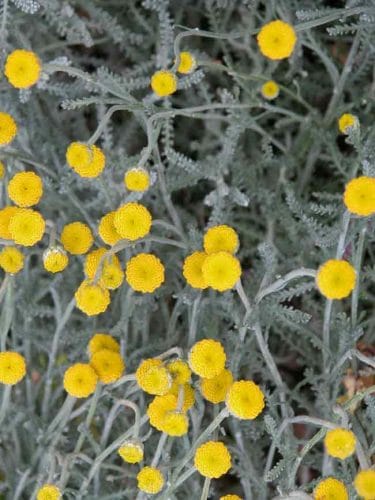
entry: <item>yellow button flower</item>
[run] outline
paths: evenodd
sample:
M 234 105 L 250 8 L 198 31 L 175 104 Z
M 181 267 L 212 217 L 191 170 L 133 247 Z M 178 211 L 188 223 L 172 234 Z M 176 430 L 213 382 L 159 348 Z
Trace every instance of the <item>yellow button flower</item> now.
M 38 489 L 36 498 L 38 499 L 36 500 L 60 500 L 61 498 L 61 493 L 58 487 L 52 484 L 45 484 L 40 488 Z
M 363 470 L 358 473 L 355 478 L 354 483 L 355 489 L 359 496 L 365 500 L 375 500 L 375 470 L 371 469 L 366 469 L 368 470 Z
M 268 100 L 272 100 L 278 97 L 279 93 L 279 85 L 273 80 L 269 80 L 264 83 L 261 88 L 261 92 L 263 97 Z
M 30 207 L 37 204 L 40 200 L 43 194 L 43 186 L 42 179 L 38 175 L 31 171 L 26 172 L 20 172 L 14 175 L 8 184 L 7 189 L 9 197 L 15 204 L 21 207 Z
M 8 246 L 10 247 L 4 247 L 0 254 L 0 267 L 6 272 L 11 274 L 15 274 L 22 270 L 24 266 L 24 255 L 17 248 Z
M 293 27 L 289 24 L 280 20 L 275 20 L 263 26 L 257 36 L 257 40 L 260 51 L 267 58 L 274 60 L 279 60 L 290 57 L 294 49 L 297 39 L 296 33 Z
M 211 478 L 218 478 L 227 473 L 231 467 L 231 456 L 226 446 L 222 442 L 216 441 L 209 441 L 199 446 L 195 453 L 194 460 L 194 465 L 198 472 L 205 477 Z
M 145 236 L 150 232 L 152 221 L 152 216 L 146 207 L 138 203 L 131 202 L 123 205 L 117 210 L 114 219 L 114 223 L 117 233 L 123 238 L 134 241 Z
M 375 178 L 364 176 L 355 178 L 348 182 L 345 188 L 344 197 L 344 203 L 348 211 L 356 215 L 368 217 L 375 214 Z
M 98 351 L 93 354 L 90 360 L 90 364 L 94 369 L 97 374 L 100 381 L 104 384 L 109 384 L 114 382 L 118 380 L 122 375 L 125 369 L 125 365 L 123 360 L 120 354 L 112 350 L 107 349 L 103 349 Z
M 167 369 L 163 364 L 161 360 L 156 358 L 150 358 L 152 359 L 147 359 L 141 362 L 135 373 L 136 380 L 140 388 L 146 392 L 153 395 L 163 395 L 167 393 L 171 387 L 172 383 L 172 379 Z
M 329 477 L 321 481 L 320 481 L 314 490 L 313 495 L 314 500 L 325 500 L 329 499 L 340 500 L 349 500 L 348 492 L 346 486 L 340 481 L 332 477 Z
M 114 218 L 117 211 L 111 211 L 102 217 L 99 224 L 98 229 L 99 236 L 100 236 L 104 243 L 112 246 L 116 244 L 122 238 L 116 230 L 114 223 Z
M 126 187 L 129 191 L 141 192 L 145 191 L 149 188 L 150 184 L 150 177 L 148 173 L 145 169 L 141 168 L 132 168 L 125 173 L 124 178 L 124 183 Z
M 155 494 L 159 493 L 162 489 L 164 485 L 164 478 L 160 470 L 154 467 L 146 466 L 140 470 L 137 476 L 138 488 L 142 491 L 149 494 Z
M 43 265 L 45 269 L 49 272 L 53 273 L 57 273 L 63 271 L 67 266 L 69 262 L 69 259 L 64 249 L 58 246 L 54 246 L 45 250 L 43 254 Z
M 89 364 L 77 363 L 67 369 L 64 375 L 63 385 L 67 393 L 72 396 L 78 398 L 84 398 L 89 396 L 94 393 L 97 385 L 98 379 L 96 372 Z
M 17 133 L 17 124 L 10 114 L 4 112 L 0 112 L 0 146 L 4 146 L 8 145 L 12 142 L 15 137 Z
M 110 335 L 105 333 L 96 333 L 90 340 L 88 344 L 88 351 L 90 358 L 97 352 L 106 349 L 119 353 L 120 351 L 120 346 L 116 339 Z
M 100 264 L 101 269 L 98 275 L 100 284 L 106 288 L 112 290 L 118 288 L 123 283 L 124 277 L 120 262 L 116 255 L 105 255 L 109 251 L 105 248 L 100 248 L 90 252 L 85 258 L 84 271 L 87 277 L 92 280 L 95 278 Z
M 64 226 L 61 235 L 61 242 L 65 250 L 74 255 L 81 255 L 87 253 L 93 243 L 93 236 L 91 231 L 89 227 L 85 224 L 81 222 L 73 222 Z
M 189 353 L 188 360 L 191 370 L 200 377 L 210 379 L 220 374 L 224 370 L 226 359 L 226 355 L 222 344 L 218 341 L 211 339 L 203 339 L 193 345 Z
M 43 238 L 45 227 L 45 222 L 40 213 L 28 208 L 19 208 L 12 217 L 9 224 L 9 230 L 15 243 L 25 246 L 33 246 Z
M 41 63 L 37 55 L 31 51 L 18 49 L 9 54 L 6 60 L 4 72 L 10 84 L 14 87 L 20 89 L 28 88 L 36 84 L 40 77 L 41 71 Z
M 186 257 L 183 264 L 183 275 L 188 283 L 191 287 L 199 289 L 203 289 L 207 288 L 207 284 L 204 278 L 202 270 L 202 266 L 207 256 L 208 255 L 204 252 L 197 251 L 192 254 Z
M 176 396 L 172 394 L 167 394 L 163 396 L 156 396 L 153 400 L 149 405 L 147 409 L 147 414 L 149 418 L 150 424 L 158 430 L 163 432 L 164 426 L 163 428 L 165 417 L 168 412 L 176 410 L 178 401 Z
M 151 79 L 151 87 L 155 94 L 159 97 L 165 97 L 170 95 L 176 92 L 177 88 L 177 78 L 175 74 L 169 71 L 165 70 L 161 70 L 154 73 Z
M 106 289 L 99 284 L 96 284 L 88 280 L 84 280 L 76 291 L 75 296 L 77 308 L 79 309 L 87 315 L 90 316 L 96 315 L 105 312 L 108 307 L 110 303 L 110 295 L 107 289 Z
M 68 147 L 66 153 L 66 160 L 68 165 L 79 175 L 84 178 L 94 178 L 100 175 L 104 169 L 106 160 L 104 152 L 99 147 L 94 145 L 90 146 L 77 142 L 73 142 Z
M 170 436 L 176 437 L 180 437 L 184 435 L 188 432 L 189 425 L 189 421 L 187 415 L 183 411 L 173 410 L 166 413 L 162 425 L 163 431 Z
M 232 289 L 241 276 L 241 266 L 239 260 L 229 253 L 224 251 L 222 251 L 208 255 L 203 263 L 202 268 L 203 276 L 208 286 L 209 286 L 216 290 L 221 292 Z
M 227 495 L 223 496 L 218 500 L 244 500 L 241 497 L 235 494 L 229 494 Z
M 322 264 L 318 270 L 316 278 L 317 287 L 322 294 L 324 296 L 328 299 L 342 299 L 350 295 L 355 286 L 356 280 L 356 272 L 352 265 L 346 261 L 342 260 L 332 259 Z
M 123 460 L 127 463 L 133 464 L 138 463 L 143 460 L 144 454 L 144 448 L 142 444 L 139 440 L 126 440 L 121 446 L 118 450 L 118 453 Z
M 344 134 L 348 134 L 349 130 L 353 128 L 358 127 L 359 122 L 357 117 L 355 115 L 348 113 L 343 113 L 338 120 L 338 127 L 341 133 Z
M 173 383 L 180 384 L 184 384 L 189 382 L 191 378 L 191 371 L 187 363 L 180 359 L 176 359 L 168 363 L 167 368 L 168 372 L 172 375 Z
M 191 53 L 187 51 L 184 51 L 179 54 L 179 64 L 177 70 L 179 73 L 184 74 L 188 74 L 192 73 L 195 69 L 196 67 L 196 61 L 194 57 Z
M 12 239 L 12 235 L 9 229 L 9 226 L 10 222 L 13 217 L 17 212 L 19 210 L 18 207 L 12 206 L 7 206 L 0 210 L 0 238 L 11 240 Z
M 233 378 L 232 374 L 229 370 L 225 369 L 216 376 L 210 379 L 201 379 L 200 385 L 200 389 L 203 396 L 206 400 L 215 404 L 225 401 L 228 391 L 231 386 L 233 382 Z
M 127 282 L 133 290 L 144 293 L 151 293 L 161 286 L 164 281 L 164 267 L 160 260 L 154 255 L 145 253 L 141 253 L 131 258 L 127 264 L 125 273 Z
M 0 352 L 0 383 L 7 385 L 14 385 L 21 381 L 24 377 L 26 373 L 26 365 L 25 358 L 17 352 L 9 351 Z
M 181 388 L 183 391 L 182 411 L 186 412 L 192 408 L 195 402 L 195 392 L 193 387 L 188 383 L 182 384 L 178 384 L 175 382 L 173 382 L 168 394 L 173 394 L 176 398 L 176 409 L 177 407 L 177 401 Z
M 239 240 L 238 236 L 236 232 L 232 227 L 225 225 L 220 225 L 209 228 L 205 234 L 203 243 L 205 252 L 208 254 L 224 251 L 233 254 L 238 250 L 239 244 Z
M 324 441 L 325 449 L 326 447 L 327 454 L 333 457 L 341 459 L 346 459 L 354 453 L 356 445 L 356 438 L 353 432 L 349 430 L 342 428 L 338 428 L 331 430 L 327 431 Z
M 253 381 L 247 380 L 239 380 L 241 381 L 234 382 L 229 389 L 226 399 L 226 404 L 227 408 L 231 414 L 240 419 L 244 419 L 248 420 L 255 419 L 263 410 L 265 406 L 264 395 L 260 388 Z

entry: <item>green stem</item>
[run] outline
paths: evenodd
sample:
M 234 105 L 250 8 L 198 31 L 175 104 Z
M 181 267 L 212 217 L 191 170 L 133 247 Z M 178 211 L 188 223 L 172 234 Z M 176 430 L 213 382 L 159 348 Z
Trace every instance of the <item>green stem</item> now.
M 0 410 L 0 426 L 5 418 L 7 410 L 9 406 L 10 399 L 12 386 L 10 385 L 5 385 L 3 391 L 3 396 L 1 405 Z
M 200 500 L 207 500 L 209 492 L 211 480 L 210 478 L 206 477 L 204 483 Z

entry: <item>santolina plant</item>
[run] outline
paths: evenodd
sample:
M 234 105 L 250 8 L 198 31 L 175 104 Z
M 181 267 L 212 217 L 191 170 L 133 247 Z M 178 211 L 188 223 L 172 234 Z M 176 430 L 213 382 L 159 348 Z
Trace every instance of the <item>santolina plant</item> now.
M 375 370 L 374 345 L 375 135 L 374 118 L 375 6 L 371 0 L 297 2 L 133 0 L 121 2 L 34 0 L 4 0 L 0 9 L 1 71 L 0 136 L 0 500 L 117 499 L 326 500 L 375 499 Z

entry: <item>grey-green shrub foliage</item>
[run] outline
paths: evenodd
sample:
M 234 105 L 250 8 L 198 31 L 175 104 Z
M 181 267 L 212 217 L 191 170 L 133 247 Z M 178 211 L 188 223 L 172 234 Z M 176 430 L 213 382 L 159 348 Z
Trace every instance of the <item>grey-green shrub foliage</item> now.
M 357 498 L 352 483 L 359 465 L 355 456 L 343 461 L 327 458 L 322 445 L 323 431 L 309 423 L 279 429 L 285 419 L 304 414 L 339 424 L 346 417 L 361 443 L 370 465 L 375 453 L 375 397 L 357 392 L 358 405 L 337 408 L 337 399 L 347 393 L 342 379 L 350 368 L 360 390 L 361 376 L 374 385 L 373 341 L 375 336 L 374 297 L 375 293 L 374 218 L 351 218 L 343 251 L 359 272 L 358 311 L 355 298 L 334 302 L 329 322 L 328 371 L 322 371 L 323 326 L 327 305 L 310 278 L 299 278 L 264 298 L 248 316 L 235 291 L 223 293 L 191 290 L 182 276 L 182 261 L 188 253 L 201 248 L 204 229 L 215 224 L 228 224 L 239 231 L 243 286 L 251 304 L 259 291 L 296 268 L 314 268 L 334 256 L 343 227 L 342 193 L 346 182 L 357 175 L 375 176 L 374 78 L 375 46 L 375 1 L 284 0 L 280 1 L 236 0 L 2 0 L 0 11 L 1 64 L 14 48 L 32 49 L 44 63 L 80 69 L 80 77 L 61 72 L 45 73 L 37 86 L 25 91 L 14 90 L 1 75 L 1 111 L 9 112 L 19 124 L 17 141 L 0 151 L 7 172 L 1 186 L 1 206 L 7 205 L 6 183 L 17 170 L 33 169 L 42 176 L 45 190 L 39 211 L 56 225 L 59 233 L 65 223 L 79 219 L 89 224 L 97 236 L 98 219 L 127 199 L 122 180 L 125 171 L 138 163 L 147 144 L 144 119 L 167 109 L 172 113 L 154 121 L 152 153 L 147 163 L 155 183 L 140 199 L 158 220 L 164 220 L 177 227 L 177 235 L 164 227 L 155 227 L 155 234 L 184 242 L 185 248 L 154 243 L 152 248 L 166 265 L 166 282 L 154 295 L 131 294 L 126 284 L 115 292 L 108 312 L 91 319 L 80 313 L 71 301 L 83 275 L 83 259 L 72 256 L 68 269 L 55 276 L 44 271 L 41 260 L 47 241 L 26 250 L 25 269 L 12 279 L 2 297 L 0 327 L 8 349 L 20 351 L 27 359 L 28 377 L 15 387 L 0 433 L 0 499 L 34 499 L 37 487 L 46 482 L 64 484 L 64 498 L 137 499 L 136 476 L 139 467 L 123 464 L 114 450 L 98 467 L 92 482 L 82 489 L 93 463 L 105 447 L 100 438 L 111 409 L 118 398 L 135 400 L 144 416 L 150 397 L 134 390 L 134 382 L 117 388 L 105 387 L 89 429 L 84 424 L 90 400 L 80 402 L 57 442 L 45 431 L 64 402 L 63 373 L 71 363 L 87 359 L 86 346 L 94 331 L 108 331 L 121 341 L 128 373 L 133 373 L 142 358 L 155 356 L 177 345 L 186 354 L 193 341 L 212 336 L 223 343 L 235 378 L 254 379 L 266 393 L 266 410 L 255 421 L 225 420 L 216 434 L 231 450 L 233 466 L 229 474 L 211 483 L 210 499 L 233 492 L 247 499 L 308 498 L 319 479 L 330 474 L 346 482 L 352 498 Z M 107 166 L 99 179 L 81 179 L 65 164 L 65 150 L 70 142 L 88 140 L 110 106 L 123 105 L 107 122 L 98 141 L 107 156 Z M 191 51 L 199 63 L 195 73 L 179 78 L 179 91 L 170 98 L 156 99 L 150 88 L 150 76 L 158 69 L 173 66 L 175 35 L 195 27 L 205 32 L 181 39 L 181 49 Z M 190 412 L 191 430 L 186 437 L 168 440 L 159 462 L 168 481 L 174 481 L 173 471 L 214 417 L 217 409 L 203 400 L 197 386 L 195 408 Z M 260 55 L 254 34 L 264 23 L 281 17 L 299 28 L 297 47 L 290 59 L 275 63 Z M 171 499 L 200 498 L 203 478 L 196 472 L 168 494 Z M 112 443 L 133 425 L 133 413 L 122 408 L 113 422 L 106 444 Z M 360 128 L 347 136 L 338 133 L 337 118 L 346 111 L 358 116 Z M 145 423 L 141 429 L 147 462 L 151 460 L 160 436 Z M 267 102 L 260 94 L 260 85 L 271 77 L 281 85 L 279 98 Z M 278 383 L 257 341 L 257 326 L 272 355 L 282 383 Z M 80 455 L 72 454 L 79 435 L 86 437 Z M 311 444 L 299 468 L 294 469 L 305 443 Z M 120 254 L 123 263 L 135 252 L 134 247 Z M 43 398 L 49 385 L 50 394 L 43 411 Z M 206 32 L 224 35 L 210 38 Z M 203 111 L 189 111 L 198 105 Z

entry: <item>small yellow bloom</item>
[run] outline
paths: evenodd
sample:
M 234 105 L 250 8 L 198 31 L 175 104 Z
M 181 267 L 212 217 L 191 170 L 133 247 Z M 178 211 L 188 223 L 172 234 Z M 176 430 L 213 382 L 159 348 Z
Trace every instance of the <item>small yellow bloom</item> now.
M 359 123 L 358 119 L 355 115 L 348 113 L 343 113 L 338 120 L 338 127 L 341 133 L 347 135 L 350 129 L 357 127 L 358 127 Z
M 114 223 L 117 233 L 123 238 L 134 241 L 145 236 L 150 232 L 152 221 L 152 216 L 146 207 L 138 203 L 131 202 L 125 204 L 118 208 L 114 217 Z
M 98 351 L 93 354 L 90 360 L 90 364 L 94 369 L 97 374 L 100 381 L 104 384 L 109 384 L 114 382 L 118 380 L 122 375 L 125 369 L 125 365 L 123 360 L 120 354 L 112 350 L 107 349 L 103 349 Z
M 5 351 L 0 353 L 0 383 L 7 385 L 14 385 L 21 381 L 24 377 L 26 373 L 26 365 L 25 358 L 17 352 Z
M 317 286 L 322 295 L 328 299 L 342 299 L 350 295 L 355 286 L 356 280 L 356 273 L 354 267 L 348 262 L 343 260 L 331 259 L 326 262 L 319 267 L 316 278 Z
M 53 273 L 57 273 L 63 271 L 67 266 L 69 262 L 69 259 L 64 249 L 58 246 L 54 246 L 45 250 L 43 254 L 43 265 L 45 269 L 49 272 Z
M 67 369 L 64 375 L 63 385 L 67 393 L 72 396 L 78 398 L 84 398 L 90 396 L 95 390 L 97 385 L 98 379 L 96 372 L 89 364 L 77 363 Z
M 102 217 L 98 227 L 98 231 L 99 235 L 105 243 L 112 246 L 116 244 L 120 240 L 122 239 L 116 230 L 114 223 L 114 218 L 117 211 L 111 211 Z
M 20 172 L 14 175 L 8 184 L 7 189 L 9 197 L 15 204 L 21 207 L 30 207 L 37 204 L 40 200 L 43 194 L 43 186 L 42 179 L 38 175 L 31 171 L 26 172 Z
M 366 500 L 375 500 L 375 470 L 371 469 L 363 470 L 359 472 L 356 476 L 354 480 L 354 484 L 356 491 L 360 497 Z
M 108 251 L 106 248 L 99 248 L 88 253 L 85 259 L 84 270 L 87 277 L 92 280 L 96 277 L 100 265 L 101 267 L 98 277 L 100 284 L 106 288 L 113 290 L 119 287 L 123 283 L 124 277 L 120 262 L 116 255 L 106 255 Z
M 167 369 L 163 364 L 161 360 L 156 358 L 150 358 L 141 362 L 135 373 L 136 380 L 140 388 L 146 392 L 153 395 L 165 395 L 171 387 L 172 383 L 172 379 Z
M 153 400 L 149 405 L 147 409 L 147 414 L 149 418 L 151 425 L 159 431 L 163 432 L 164 428 L 163 426 L 165 418 L 168 412 L 176 410 L 178 401 L 176 396 L 172 394 L 168 394 L 161 396 L 156 396 Z
M 279 85 L 273 80 L 269 80 L 263 84 L 261 88 L 261 92 L 263 97 L 268 100 L 272 100 L 278 97 L 279 93 Z
M 121 446 L 118 450 L 118 453 L 125 462 L 132 464 L 138 463 L 143 460 L 144 454 L 144 448 L 142 444 L 139 440 L 126 440 Z
M 200 377 L 210 379 L 220 374 L 224 370 L 226 359 L 226 355 L 222 345 L 220 342 L 212 339 L 203 339 L 193 345 L 189 353 L 188 360 L 191 370 Z
M 333 457 L 341 459 L 346 459 L 354 453 L 356 445 L 356 438 L 353 432 L 349 430 L 341 428 L 331 430 L 327 431 L 324 441 L 325 449 L 326 447 L 327 454 Z
M 126 187 L 129 191 L 141 192 L 145 191 L 149 188 L 150 184 L 150 177 L 148 173 L 145 169 L 136 167 L 129 170 L 125 173 L 124 178 L 124 183 Z
M 73 222 L 64 226 L 61 235 L 61 242 L 65 250 L 74 255 L 80 255 L 85 254 L 89 250 L 93 243 L 93 236 L 91 231 L 89 227 L 85 224 L 81 222 Z
M 231 386 L 233 382 L 233 378 L 232 374 L 229 370 L 225 369 L 216 376 L 210 379 L 201 379 L 200 385 L 200 389 L 202 394 L 205 399 L 215 404 L 225 401 L 228 391 Z
M 115 338 L 108 334 L 102 333 L 96 333 L 90 340 L 88 344 L 88 351 L 90 359 L 95 353 L 104 349 L 110 350 L 119 353 L 120 351 L 120 346 L 118 342 L 117 342 Z
M 375 178 L 364 176 L 355 178 L 348 182 L 345 188 L 344 197 L 344 203 L 349 212 L 353 213 L 353 214 L 366 217 L 375 214 Z
M 191 378 L 191 371 L 187 363 L 180 359 L 176 359 L 168 363 L 167 368 L 172 377 L 174 383 L 179 384 L 177 385 L 188 383 Z
M 0 238 L 11 240 L 13 239 L 12 235 L 9 229 L 9 225 L 11 220 L 13 217 L 18 211 L 18 207 L 12 206 L 7 206 L 0 210 Z
M 191 287 L 199 289 L 203 289 L 207 288 L 207 284 L 203 276 L 202 266 L 207 256 L 208 255 L 204 252 L 197 251 L 189 255 L 185 259 L 183 265 L 183 275 L 188 283 Z
M 11 143 L 15 137 L 17 133 L 17 124 L 10 114 L 4 112 L 0 112 L 0 146 L 5 146 Z
M 222 442 L 216 441 L 208 441 L 197 448 L 194 458 L 194 465 L 198 472 L 205 477 L 212 478 L 218 478 L 227 473 L 232 466 L 230 453 L 227 448 Z
M 168 393 L 174 395 L 176 398 L 176 410 L 177 408 L 177 401 L 179 396 L 180 390 L 183 390 L 183 396 L 182 407 L 181 409 L 185 412 L 192 408 L 195 402 L 195 392 L 193 387 L 188 383 L 182 384 L 178 384 L 174 382 L 171 387 Z
M 247 380 L 239 380 L 241 381 L 234 382 L 229 389 L 226 399 L 226 406 L 231 414 L 240 419 L 244 419 L 248 420 L 255 419 L 263 410 L 265 406 L 264 395 L 260 388 L 253 381 Z
M 60 500 L 61 498 L 61 493 L 58 487 L 52 484 L 45 484 L 38 490 L 36 498 L 38 500 Z
M 22 270 L 24 266 L 24 256 L 18 249 L 14 247 L 9 246 L 4 248 L 0 253 L 0 267 L 6 272 L 11 274 L 15 274 Z
M 41 71 L 41 63 L 38 57 L 34 52 L 20 49 L 18 49 L 9 54 L 6 60 L 4 72 L 9 82 L 13 87 L 21 89 L 28 88 L 36 84 L 40 77 Z
M 177 70 L 177 71 L 182 74 L 188 74 L 192 73 L 195 69 L 197 64 L 196 65 L 196 61 L 194 57 L 191 53 L 187 51 L 184 51 L 179 54 L 179 64 Z
M 347 489 L 344 483 L 332 477 L 329 477 L 321 481 L 320 481 L 314 490 L 313 495 L 314 500 L 325 500 L 329 499 L 340 500 L 349 500 L 349 497 Z
M 43 238 L 45 227 L 45 221 L 39 212 L 29 208 L 19 208 L 12 217 L 9 224 L 9 230 L 15 243 L 25 246 L 33 246 Z
M 218 500 L 243 500 L 242 498 L 235 494 L 229 494 L 227 495 L 223 496 Z
M 90 316 L 96 315 L 105 312 L 108 307 L 110 303 L 110 295 L 107 289 L 106 289 L 99 284 L 96 284 L 88 280 L 84 280 L 76 291 L 75 296 L 77 308 L 79 309 L 87 315 Z
M 183 411 L 173 410 L 166 413 L 163 422 L 162 427 L 164 432 L 170 436 L 176 437 L 180 437 L 184 435 L 188 432 L 189 425 L 189 421 L 187 415 Z
M 79 175 L 84 178 L 94 178 L 100 175 L 105 167 L 106 158 L 104 153 L 99 147 L 94 145 L 90 146 L 77 142 L 73 142 L 68 147 L 66 153 L 66 160 L 69 166 Z
M 162 489 L 164 485 L 164 478 L 162 474 L 159 469 L 150 466 L 146 466 L 140 470 L 137 476 L 138 488 L 142 491 L 149 494 L 155 494 L 159 493 Z
M 151 293 L 161 286 L 164 281 L 164 267 L 160 260 L 154 255 L 145 253 L 141 253 L 131 258 L 127 263 L 125 272 L 126 280 L 133 290 L 144 293 Z
M 275 20 L 263 26 L 257 36 L 257 40 L 260 52 L 266 57 L 273 60 L 279 60 L 290 57 L 294 49 L 297 39 L 296 33 L 293 27 L 289 24 L 280 20 Z
M 241 266 L 239 260 L 228 252 L 221 251 L 219 252 L 208 255 L 203 264 L 202 267 L 203 276 L 207 284 L 214 289 L 221 292 L 232 289 L 241 276 Z
M 236 232 L 232 227 L 225 225 L 220 225 L 209 228 L 205 234 L 203 243 L 205 251 L 208 254 L 216 253 L 222 251 L 227 252 L 233 254 L 238 250 L 239 244 L 239 240 L 238 236 Z
M 169 71 L 165 70 L 161 70 L 154 73 L 151 79 L 151 87 L 155 94 L 159 97 L 165 97 L 170 95 L 177 91 L 177 84 L 178 80 L 175 74 Z

